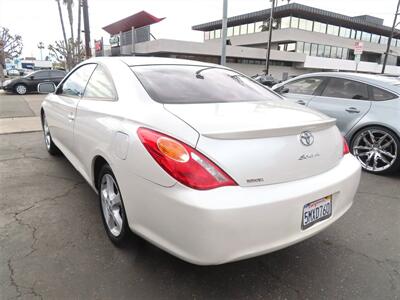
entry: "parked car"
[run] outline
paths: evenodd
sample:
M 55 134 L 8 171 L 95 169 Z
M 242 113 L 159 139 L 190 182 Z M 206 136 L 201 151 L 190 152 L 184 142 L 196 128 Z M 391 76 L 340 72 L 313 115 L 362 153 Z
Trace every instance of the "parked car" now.
M 119 245 L 127 240 L 129 229 L 176 256 L 196 264 L 218 264 L 263 254 L 283 248 L 313 236 L 333 223 L 350 208 L 359 183 L 361 168 L 359 162 L 351 155 L 333 119 L 314 111 L 285 101 L 277 94 L 234 70 L 217 65 L 185 60 L 141 57 L 109 57 L 88 59 L 72 70 L 56 89 L 52 83 L 39 83 L 39 92 L 51 92 L 43 102 L 41 112 L 45 144 L 50 155 L 62 152 L 98 194 L 100 209 L 106 231 L 112 242 Z
M 3 83 L 3 89 L 10 92 L 16 93 L 22 95 L 28 92 L 37 91 L 37 87 L 39 83 L 46 82 L 51 82 L 58 85 L 65 76 L 66 72 L 58 70 L 43 70 L 39 71 L 33 72 L 25 76 L 18 78 L 7 80 Z M 17 71 L 19 75 L 19 73 L 16 69 L 15 71 Z
M 256 74 L 258 75 L 252 76 L 252 77 L 254 80 L 266 86 L 271 87 L 276 84 L 279 83 L 270 75 L 268 75 L 264 74 L 260 75 Z
M 349 143 L 351 152 L 356 156 L 365 170 L 377 174 L 386 174 L 396 172 L 400 167 L 400 82 L 395 78 L 364 74 L 350 73 L 328 72 L 326 73 L 314 73 L 300 76 L 294 79 L 276 85 L 272 88 L 283 95 L 289 100 L 317 110 L 337 119 L 337 125 Z
M 7 71 L 7 75 L 11 77 L 18 76 L 20 76 L 20 74 L 18 70 L 16 69 L 8 69 Z

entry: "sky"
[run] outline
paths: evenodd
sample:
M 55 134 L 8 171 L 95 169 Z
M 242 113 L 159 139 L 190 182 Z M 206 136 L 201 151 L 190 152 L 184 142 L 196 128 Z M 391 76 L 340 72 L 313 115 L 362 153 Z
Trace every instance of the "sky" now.
M 108 41 L 109 35 L 100 28 L 140 11 L 145 10 L 157 17 L 166 17 L 166 19 L 152 26 L 151 31 L 156 38 L 163 38 L 196 41 L 203 41 L 203 36 L 201 32 L 191 30 L 191 26 L 219 19 L 222 15 L 222 0 L 88 0 L 92 45 L 94 39 L 99 39 L 103 36 Z M 40 52 L 36 45 L 42 41 L 46 46 L 56 40 L 62 40 L 62 33 L 56 0 L 0 0 L 0 26 L 9 28 L 11 32 L 22 36 L 24 44 L 22 57 L 33 56 L 40 60 Z M 302 4 L 351 16 L 369 14 L 384 19 L 384 25 L 392 26 L 397 0 L 304 0 L 292 1 Z M 269 8 L 270 0 L 228 0 L 228 17 Z M 65 6 L 63 10 L 66 29 L 69 34 L 69 25 Z M 278 5 L 286 4 L 288 0 L 278 0 Z M 75 22 L 77 17 L 77 8 L 75 3 L 74 11 Z M 43 59 L 48 51 L 43 50 Z

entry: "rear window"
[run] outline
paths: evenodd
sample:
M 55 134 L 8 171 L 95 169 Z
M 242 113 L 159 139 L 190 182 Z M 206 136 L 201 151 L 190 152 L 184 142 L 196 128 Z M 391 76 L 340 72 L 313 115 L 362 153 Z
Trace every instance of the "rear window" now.
M 263 101 L 269 99 L 281 99 L 272 92 L 250 79 L 236 72 L 222 68 L 186 65 L 153 65 L 149 66 L 141 66 L 131 67 L 149 95 L 154 100 L 161 103 L 172 104 L 206 103 L 229 102 L 258 101 Z

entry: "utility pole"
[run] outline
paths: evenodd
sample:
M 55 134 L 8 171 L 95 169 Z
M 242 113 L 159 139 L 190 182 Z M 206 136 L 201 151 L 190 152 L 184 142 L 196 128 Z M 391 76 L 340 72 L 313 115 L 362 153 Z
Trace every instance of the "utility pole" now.
M 273 18 L 274 8 L 275 4 L 275 0 L 268 0 L 272 2 L 271 8 L 270 11 L 269 25 L 268 32 L 269 30 L 268 44 L 266 62 L 266 68 L 265 72 L 267 76 L 269 72 L 270 57 L 271 45 L 272 36 Z
M 221 60 L 220 64 L 224 66 L 226 65 L 226 50 L 227 30 L 227 14 L 228 0 L 223 0 L 223 9 L 222 26 L 222 30 L 221 35 L 222 33 L 221 40 L 222 45 L 221 54 Z
M 44 48 L 44 43 L 43 42 L 39 42 L 37 46 L 38 48 L 39 50 L 40 48 L 40 55 L 42 61 L 43 59 L 42 55 L 42 51 L 45 47 Z
M 90 32 L 89 19 L 88 8 L 88 4 L 87 0 L 82 0 L 83 12 L 84 25 L 85 39 L 85 47 L 86 59 L 90 58 L 91 57 L 90 38 Z
M 394 18 L 393 24 L 390 35 L 388 40 L 386 52 L 384 58 L 382 69 L 381 73 L 384 74 L 388 57 L 390 50 L 391 45 L 391 41 L 393 37 L 394 30 L 396 26 L 397 17 L 399 14 L 399 12 L 400 0 L 399 0 L 397 6 L 397 7 Z

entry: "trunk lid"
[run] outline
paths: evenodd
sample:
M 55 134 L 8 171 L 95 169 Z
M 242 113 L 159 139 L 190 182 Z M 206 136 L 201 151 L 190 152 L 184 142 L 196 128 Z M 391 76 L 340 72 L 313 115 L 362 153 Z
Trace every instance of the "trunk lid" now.
M 291 181 L 316 175 L 335 167 L 342 156 L 342 138 L 335 124 L 335 120 L 324 115 L 301 106 L 284 101 L 264 101 L 262 102 L 207 103 L 201 104 L 169 104 L 163 105 L 167 110 L 184 121 L 199 132 L 200 136 L 196 148 L 219 166 L 241 186 L 254 186 Z M 310 145 L 301 144 L 300 136 L 305 131 L 311 132 L 314 142 Z

